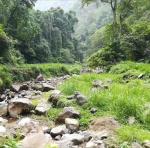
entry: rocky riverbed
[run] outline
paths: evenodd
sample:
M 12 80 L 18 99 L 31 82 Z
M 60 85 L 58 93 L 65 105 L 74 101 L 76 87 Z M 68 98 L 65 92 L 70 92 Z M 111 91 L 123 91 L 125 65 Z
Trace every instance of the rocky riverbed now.
M 20 140 L 17 145 L 18 148 L 45 148 L 45 146 L 49 147 L 70 148 L 96 148 L 117 147 L 114 145 L 110 144 L 110 140 L 117 144 L 117 139 L 114 130 L 120 126 L 119 122 L 113 117 L 107 116 L 100 118 L 93 119 L 89 124 L 89 130 L 81 130 L 78 118 L 81 118 L 80 112 L 69 104 L 62 101 L 58 99 L 62 91 L 55 89 L 57 85 L 61 85 L 62 82 L 71 77 L 68 75 L 61 77 L 44 79 L 43 75 L 39 75 L 36 79 L 29 82 L 25 82 L 21 84 L 17 83 L 12 85 L 11 88 L 5 90 L 0 96 L 0 134 L 4 136 L 0 140 L 2 142 L 9 134 L 14 138 L 19 136 Z M 40 117 L 41 115 L 45 115 L 46 111 L 61 105 L 62 109 L 53 122 L 53 125 L 49 125 L 49 123 L 38 118 L 35 118 L 35 116 Z M 86 96 L 76 91 L 76 92 L 65 99 L 70 100 L 74 99 L 78 105 L 82 106 L 87 100 Z M 92 84 L 93 90 L 97 88 L 108 89 L 108 86 L 104 84 L 101 80 L 94 80 Z M 143 147 L 137 142 L 132 144 L 132 148 L 138 148 Z M 45 98 L 41 97 L 44 91 L 49 93 L 49 97 Z M 34 105 L 32 102 L 32 100 L 37 98 L 41 98 L 38 100 L 38 104 Z M 91 108 L 90 111 L 93 115 L 97 110 L 96 108 Z M 150 148 L 150 141 L 146 141 L 145 146 Z M 112 82 L 109 78 L 110 84 Z

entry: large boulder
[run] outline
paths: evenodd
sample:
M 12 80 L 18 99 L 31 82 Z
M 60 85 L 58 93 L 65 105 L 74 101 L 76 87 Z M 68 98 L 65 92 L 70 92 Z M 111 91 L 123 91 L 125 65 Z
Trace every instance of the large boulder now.
M 80 116 L 80 114 L 75 108 L 71 107 L 66 107 L 61 111 L 63 112 L 60 112 L 56 118 L 55 123 L 58 124 L 64 123 L 66 118 L 79 118 Z
M 14 99 L 10 100 L 9 104 L 8 105 L 8 112 L 11 117 L 17 118 L 18 116 L 19 115 L 26 112 L 30 112 L 33 108 L 34 107 L 32 103 L 31 103 L 29 99 L 20 98 L 18 99 Z
M 0 102 L 0 116 L 6 116 L 7 115 L 7 111 L 8 103 L 4 101 L 2 102 Z

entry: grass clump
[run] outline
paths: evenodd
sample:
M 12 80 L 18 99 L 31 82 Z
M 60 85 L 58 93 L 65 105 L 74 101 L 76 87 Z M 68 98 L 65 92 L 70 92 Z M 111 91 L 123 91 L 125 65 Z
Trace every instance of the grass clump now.
M 131 143 L 135 141 L 141 142 L 141 143 L 145 140 L 146 140 L 150 139 L 150 132 L 148 130 L 140 129 L 142 128 L 136 125 L 130 126 L 124 125 L 122 126 L 116 130 L 117 136 L 118 134 L 119 142 L 122 143 L 125 141 L 129 141 L 127 142 Z

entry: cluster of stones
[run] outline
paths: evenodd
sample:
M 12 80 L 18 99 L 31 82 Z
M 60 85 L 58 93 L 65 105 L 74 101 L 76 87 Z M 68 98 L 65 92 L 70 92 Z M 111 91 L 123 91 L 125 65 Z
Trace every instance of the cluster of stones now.
M 4 93 L 0 95 L 0 116 L 5 116 L 0 118 L 0 134 L 9 134 L 14 137 L 19 135 L 22 140 L 18 144 L 18 148 L 26 148 L 30 147 L 37 148 L 43 148 L 47 145 L 56 146 L 60 148 L 103 148 L 107 147 L 107 143 L 108 139 L 115 135 L 114 130 L 120 126 L 114 117 L 106 117 L 93 119 L 91 122 L 88 130 L 83 131 L 80 129 L 80 125 L 77 119 L 82 118 L 79 112 L 68 104 L 64 104 L 64 108 L 62 110 L 57 116 L 54 121 L 55 127 L 51 127 L 46 125 L 38 120 L 32 119 L 28 117 L 19 119 L 13 121 L 13 123 L 9 123 L 11 118 L 18 118 L 22 114 L 26 115 L 26 113 L 33 111 L 38 115 L 44 115 L 47 110 L 51 108 L 51 107 L 47 102 L 43 102 L 35 106 L 32 104 L 30 99 L 37 98 L 41 96 L 42 92 L 47 92 L 52 90 L 48 99 L 48 101 L 52 103 L 52 107 L 57 107 L 60 102 L 61 91 L 55 90 L 55 86 L 59 84 L 64 80 L 70 78 L 68 75 L 63 77 L 56 78 L 52 78 L 45 80 L 42 75 L 39 75 L 36 80 L 22 84 L 13 84 L 10 89 L 7 89 Z M 87 97 L 79 92 L 75 91 L 72 95 L 67 97 L 66 100 L 75 100 L 76 103 L 81 106 L 88 101 Z M 102 80 L 98 79 L 92 82 L 92 91 L 99 89 L 109 89 L 108 85 L 106 85 Z M 150 141 L 148 140 L 144 142 L 143 146 L 149 148 L 150 146 Z M 129 117 L 129 124 L 133 124 L 135 121 L 135 117 Z M 133 148 L 143 147 L 137 143 L 133 143 Z M 97 108 L 91 108 L 89 112 L 93 113 L 97 112 Z M 106 78 L 104 82 L 112 83 L 111 79 Z M 9 120 L 7 120 L 6 116 L 9 116 Z M 128 143 L 124 143 L 124 145 L 128 146 Z

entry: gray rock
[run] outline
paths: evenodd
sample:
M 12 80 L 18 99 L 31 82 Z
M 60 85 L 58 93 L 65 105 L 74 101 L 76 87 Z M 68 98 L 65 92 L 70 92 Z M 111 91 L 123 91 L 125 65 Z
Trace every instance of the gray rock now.
M 91 140 L 92 136 L 91 132 L 89 131 L 82 131 L 84 132 L 80 132 L 79 134 L 84 136 L 84 142 L 87 142 Z
M 70 75 L 65 75 L 63 78 L 63 80 L 69 79 L 70 77 Z
M 56 141 L 55 143 L 57 144 L 59 148 L 73 148 L 73 144 L 72 141 L 68 141 L 68 139 L 66 140 Z
M 20 98 L 18 99 L 14 99 L 10 100 L 9 104 L 8 105 L 8 111 L 10 116 L 15 118 L 19 117 L 17 116 L 23 113 L 28 111 L 28 112 L 32 110 L 34 106 L 33 105 L 30 101 L 29 99 Z
M 75 92 L 74 95 L 75 100 L 76 98 L 76 102 L 78 105 L 82 105 L 87 102 L 87 98 L 83 95 L 78 92 Z
M 90 112 L 94 114 L 96 111 L 97 113 L 97 109 L 96 108 L 92 108 L 91 107 Z
M 54 90 L 56 88 L 51 85 L 46 83 L 43 83 L 43 92 L 47 92 L 51 90 Z
M 145 140 L 143 143 L 144 148 L 150 148 L 150 140 Z
M 138 142 L 134 142 L 131 144 L 131 148 L 142 148 L 142 147 Z
M 6 95 L 2 94 L 0 97 L 0 101 L 4 101 L 6 99 Z
M 33 89 L 37 91 L 42 91 L 43 90 L 43 86 L 40 84 L 34 84 L 32 85 L 32 89 Z
M 66 107 L 61 111 L 63 112 L 60 112 L 56 118 L 55 123 L 58 124 L 64 123 L 66 118 L 79 118 L 80 116 L 80 114 L 75 108 L 71 107 Z
M 4 126 L 0 126 L 0 134 L 5 134 L 6 132 L 6 128 Z
M 75 134 L 66 134 L 62 136 L 61 140 L 67 140 L 72 142 L 74 146 L 75 145 L 78 145 L 83 143 L 84 141 L 84 136 L 82 135 L 77 134 L 73 133 Z
M 49 100 L 51 102 L 55 99 L 57 99 L 58 95 L 62 92 L 59 90 L 53 90 L 50 95 Z
M 20 90 L 28 90 L 29 88 L 30 87 L 26 84 L 22 84 L 20 87 Z
M 140 79 L 144 77 L 144 74 L 142 72 L 139 76 L 138 74 L 138 78 Z
M 105 82 L 110 83 L 114 82 L 113 81 L 113 80 L 109 78 L 105 78 Z
M 36 79 L 38 81 L 44 81 L 44 78 L 42 74 L 39 74 Z
M 134 116 L 130 116 L 128 120 L 129 125 L 131 125 L 135 123 L 135 117 Z
M 3 119 L 1 116 L 0 118 L 0 125 L 3 125 L 7 123 L 8 121 L 9 120 Z
M 68 133 L 70 131 L 65 127 L 67 126 L 63 125 L 61 126 L 57 126 L 59 127 L 52 128 L 51 132 L 51 136 L 54 137 L 59 136 L 57 135 L 62 135 Z
M 102 88 L 104 84 L 102 80 L 96 79 L 98 80 L 94 80 L 92 83 L 92 86 L 98 88 L 98 87 Z
M 55 140 L 60 140 L 61 139 L 61 135 L 59 135 L 55 137 Z
M 11 90 L 15 92 L 19 92 L 20 88 L 20 84 L 12 84 L 11 86 Z
M 0 102 L 0 116 L 6 116 L 7 115 L 7 111 L 8 103 L 4 101 L 2 102 Z
M 18 123 L 19 128 L 20 127 L 24 127 L 26 123 L 27 124 L 30 124 L 31 120 L 31 119 L 27 117 L 28 118 L 22 118 Z
M 65 120 L 65 124 L 68 129 L 73 132 L 76 132 L 79 128 L 79 122 L 75 119 L 70 118 L 66 118 Z
M 69 96 L 65 99 L 70 100 L 74 99 L 74 95 L 71 95 Z
M 86 148 L 97 148 L 97 144 L 96 144 L 92 141 L 88 141 L 90 142 L 86 143 Z
M 46 111 L 50 109 L 50 106 L 48 104 L 40 103 L 42 104 L 38 104 L 35 109 L 35 110 L 38 115 L 42 115 L 46 113 Z

